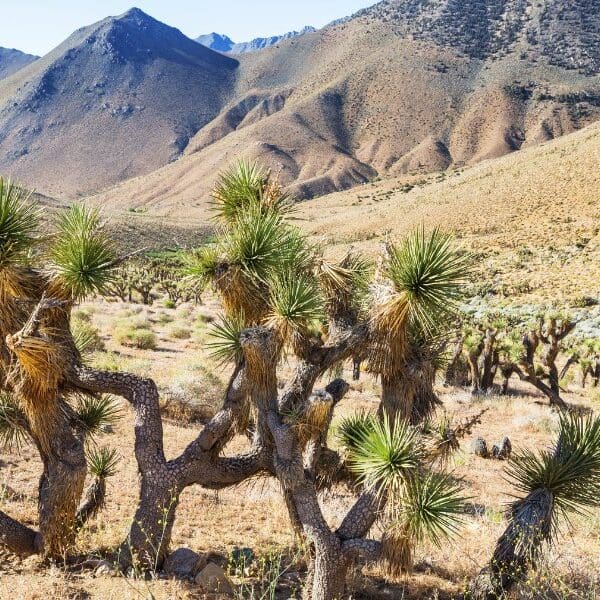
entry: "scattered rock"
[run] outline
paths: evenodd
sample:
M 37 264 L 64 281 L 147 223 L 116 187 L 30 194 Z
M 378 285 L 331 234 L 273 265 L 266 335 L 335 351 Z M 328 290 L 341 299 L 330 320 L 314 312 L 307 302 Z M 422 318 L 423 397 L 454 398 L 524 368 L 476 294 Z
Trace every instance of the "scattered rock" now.
M 494 445 L 492 449 L 492 453 L 493 457 L 499 460 L 507 460 L 510 456 L 512 452 L 512 445 L 508 437 L 504 437 L 498 444 Z
M 205 568 L 207 562 L 206 557 L 195 552 L 187 548 L 179 548 L 170 554 L 166 559 L 164 565 L 164 570 L 167 576 L 179 579 L 193 579 L 199 571 Z
M 487 458 L 489 455 L 485 439 L 479 437 L 472 442 L 472 450 L 475 455 L 482 458 Z
M 113 577 L 117 575 L 117 570 L 115 566 L 108 561 L 102 560 L 98 564 L 94 571 L 94 575 L 98 577 L 104 576 L 109 577 Z
M 204 591 L 208 593 L 217 593 L 227 595 L 233 595 L 234 593 L 233 587 L 223 569 L 214 563 L 211 562 L 207 564 L 205 568 L 196 576 L 195 583 L 203 588 Z

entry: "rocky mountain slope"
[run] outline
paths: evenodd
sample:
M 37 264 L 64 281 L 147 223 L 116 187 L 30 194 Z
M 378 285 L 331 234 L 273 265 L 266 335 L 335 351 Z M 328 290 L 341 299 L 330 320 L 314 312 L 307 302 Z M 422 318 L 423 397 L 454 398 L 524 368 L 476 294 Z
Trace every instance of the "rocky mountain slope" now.
M 5 48 L 0 47 L 0 80 L 10 76 L 25 66 L 36 60 L 39 57 L 24 53 L 18 50 Z
M 43 193 L 53 196 L 72 196 L 88 192 L 157 168 L 174 159 L 198 130 L 212 120 L 231 96 L 238 62 L 197 44 L 176 30 L 155 20 L 135 8 L 119 17 L 112 17 L 77 31 L 55 50 L 0 83 L 0 172 L 9 173 Z
M 63 46 L 0 85 L 0 130 L 7 133 L 0 141 L 0 171 L 10 171 L 45 193 L 62 196 L 97 191 L 121 180 L 129 180 L 101 194 L 102 201 L 113 206 L 148 207 L 163 214 L 204 205 L 216 171 L 238 156 L 256 159 L 273 168 L 299 198 L 318 196 L 372 180 L 406 173 L 442 171 L 452 166 L 468 165 L 542 143 L 588 125 L 600 117 L 600 77 L 597 66 L 600 0 L 416 0 L 386 0 L 336 25 L 286 40 L 274 47 L 229 58 L 205 48 L 138 11 L 96 25 L 75 34 Z M 123 54 L 114 61 L 97 41 L 103 36 L 92 32 L 116 28 L 125 47 L 133 39 L 136 51 Z
M 600 123 L 595 123 L 582 130 L 522 151 L 467 167 L 429 175 L 403 175 L 382 180 L 300 203 L 294 215 L 295 223 L 307 232 L 333 256 L 340 257 L 351 247 L 376 256 L 386 239 L 395 239 L 423 223 L 429 228 L 439 225 L 445 230 L 454 232 L 459 245 L 474 254 L 476 272 L 475 281 L 486 282 L 472 292 L 486 296 L 489 302 L 496 305 L 508 297 L 512 303 L 535 305 L 554 302 L 561 308 L 587 296 L 597 295 L 600 278 L 600 208 L 598 204 L 600 148 Z M 171 213 L 169 218 L 159 217 L 160 207 L 151 203 L 143 214 L 127 211 L 127 206 L 118 205 L 116 194 L 109 206 L 113 231 L 131 250 L 140 246 L 140 239 L 151 248 L 165 244 L 197 245 L 208 232 L 198 225 L 211 223 L 207 203 L 199 203 Z
M 311 26 L 307 26 L 298 31 L 294 31 L 288 32 L 282 35 L 256 38 L 248 42 L 244 42 L 236 43 L 227 36 L 214 33 L 199 36 L 196 41 L 213 50 L 233 54 L 241 54 L 261 50 L 276 45 L 281 42 L 307 33 L 311 33 L 317 30 Z

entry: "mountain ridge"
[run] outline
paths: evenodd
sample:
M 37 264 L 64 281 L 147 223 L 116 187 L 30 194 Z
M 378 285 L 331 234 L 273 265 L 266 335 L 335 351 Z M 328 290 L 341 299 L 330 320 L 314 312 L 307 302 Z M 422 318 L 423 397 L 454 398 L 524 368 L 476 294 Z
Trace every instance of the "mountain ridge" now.
M 589 73 L 596 61 L 596 17 L 582 14 L 600 4 L 600 0 L 574 0 L 566 10 L 554 0 L 534 6 L 523 0 L 484 0 L 485 15 L 474 0 L 385 1 L 309 35 L 296 36 L 261 51 L 231 56 L 212 51 L 136 9 L 78 31 L 57 49 L 0 84 L 0 171 L 10 172 L 44 194 L 62 197 L 100 193 L 110 206 L 117 194 L 132 207 L 151 206 L 162 213 L 205 203 L 216 172 L 239 156 L 258 161 L 278 173 L 282 183 L 300 199 L 318 196 L 383 177 L 438 171 L 500 156 L 567 134 L 600 118 L 600 75 Z M 566 37 L 578 21 L 581 26 L 570 47 Z M 549 21 L 553 35 L 546 35 Z
M 4 79 L 12 75 L 22 68 L 38 59 L 39 57 L 25 53 L 19 50 L 15 49 L 0 47 L 0 79 Z
M 209 34 L 202 35 L 194 40 L 199 43 L 216 51 L 233 54 L 241 54 L 258 51 L 275 45 L 283 41 L 309 33 L 313 33 L 317 31 L 313 26 L 306 26 L 298 31 L 292 31 L 279 35 L 264 37 L 258 37 L 246 42 L 234 42 L 229 36 L 213 32 Z
M 25 173 L 40 192 L 53 196 L 78 195 L 154 169 L 167 163 L 179 155 L 191 137 L 218 114 L 233 84 L 233 75 L 238 65 L 237 61 L 199 45 L 174 28 L 168 27 L 136 8 L 116 17 L 111 17 L 76 31 L 52 52 L 24 68 L 0 85 L 0 169 L 22 179 Z M 68 169 L 52 169 L 58 158 Z

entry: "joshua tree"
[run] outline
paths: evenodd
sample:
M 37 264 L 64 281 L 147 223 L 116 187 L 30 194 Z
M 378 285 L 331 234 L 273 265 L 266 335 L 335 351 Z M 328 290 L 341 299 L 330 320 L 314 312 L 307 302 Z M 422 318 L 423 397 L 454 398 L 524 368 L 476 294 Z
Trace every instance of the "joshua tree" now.
M 247 391 L 255 422 L 254 447 L 265 448 L 272 459 L 272 469 L 282 486 L 293 525 L 307 536 L 314 553 L 305 596 L 314 600 L 344 597 L 347 566 L 359 558 L 374 559 L 386 555 L 393 569 L 409 566 L 408 550 L 428 532 L 440 539 L 443 531 L 452 531 L 459 501 L 457 490 L 444 475 L 430 471 L 420 432 L 413 427 L 428 416 L 439 402 L 433 391 L 433 379 L 441 350 L 440 337 L 454 317 L 455 303 L 464 277 L 466 258 L 452 251 L 449 237 L 436 230 L 428 236 L 421 228 L 398 245 L 389 244 L 379 278 L 369 287 L 370 264 L 352 251 L 336 264 L 326 260 L 284 219 L 289 207 L 262 171 L 247 165 L 240 165 L 224 175 L 219 184 L 214 207 L 222 226 L 221 242 L 194 253 L 189 273 L 211 282 L 222 297 L 226 316 L 215 332 L 219 339 L 212 345 L 220 358 L 233 360 L 236 370 L 245 368 Z M 325 446 L 326 432 L 334 407 L 348 389 L 344 382 L 334 381 L 321 394 L 313 391 L 316 381 L 330 369 L 350 357 L 368 357 L 368 370 L 381 376 L 382 394 L 378 420 L 371 416 L 364 444 L 350 443 L 347 468 L 357 476 L 358 499 L 336 531 L 330 529 L 323 517 L 317 494 L 324 462 L 339 468 L 342 459 Z M 382 543 L 366 538 L 379 514 L 393 517 L 395 533 Z M 280 395 L 277 389 L 277 365 L 285 353 L 295 355 L 296 367 Z M 452 448 L 453 433 L 449 429 L 437 446 Z M 436 516 L 432 503 L 437 501 L 440 508 Z M 422 521 L 429 514 L 432 522 Z
M 568 518 L 568 514 L 584 512 L 591 508 L 600 506 L 600 418 L 575 416 L 562 414 L 558 438 L 553 447 L 539 455 L 529 451 L 523 451 L 513 455 L 508 471 L 518 490 L 525 495 L 512 503 L 509 509 L 509 525 L 498 541 L 491 561 L 481 572 L 472 584 L 469 597 L 475 600 L 499 600 L 517 583 L 525 578 L 528 571 L 537 565 L 545 544 L 551 544 L 555 541 L 561 517 Z

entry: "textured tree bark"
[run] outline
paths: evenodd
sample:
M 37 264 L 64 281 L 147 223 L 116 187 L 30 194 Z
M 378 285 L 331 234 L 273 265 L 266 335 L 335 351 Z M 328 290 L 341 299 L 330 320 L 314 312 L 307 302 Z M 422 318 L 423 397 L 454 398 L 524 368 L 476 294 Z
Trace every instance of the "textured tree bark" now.
M 413 395 L 404 393 L 407 391 L 399 383 L 398 378 L 382 375 L 381 378 L 381 402 L 378 408 L 378 416 L 381 417 L 386 414 L 392 423 L 397 420 L 409 421 L 413 411 Z
M 552 515 L 554 504 L 553 496 L 548 490 L 540 488 L 513 505 L 511 522 L 498 541 L 491 561 L 479 574 L 471 584 L 468 597 L 474 600 L 500 600 L 510 591 L 515 584 L 526 576 L 530 567 L 534 565 L 544 542 L 550 536 Z
M 495 347 L 497 331 L 492 329 L 487 329 L 484 337 L 482 355 L 481 390 L 487 393 L 493 386 L 497 365 L 497 354 L 495 351 Z
M 244 365 L 238 365 L 233 373 L 227 392 L 223 408 L 207 425 L 199 435 L 178 458 L 168 462 L 164 456 L 162 422 L 160 414 L 158 392 L 153 381 L 125 373 L 105 372 L 78 366 L 72 375 L 72 384 L 81 389 L 98 393 L 109 393 L 123 397 L 131 403 L 135 414 L 135 453 L 140 475 L 140 494 L 137 508 L 128 536 L 121 546 L 119 560 L 123 569 L 133 563 L 145 568 L 156 569 L 160 567 L 167 553 L 180 494 L 185 487 L 194 484 L 216 489 L 236 484 L 268 468 L 269 457 L 262 447 L 255 448 L 247 455 L 225 458 L 217 456 L 234 431 L 239 414 L 244 410 L 247 396 L 246 373 Z
M 464 335 L 461 334 L 455 342 L 451 356 L 446 369 L 444 381 L 444 385 L 447 386 L 455 385 L 456 377 L 457 365 L 461 357 L 464 343 Z
M 467 360 L 469 365 L 471 380 L 471 394 L 477 394 L 481 392 L 480 377 L 480 373 L 478 361 L 479 357 L 479 353 L 469 352 L 467 355 Z
M 39 486 L 39 516 L 40 546 L 42 555 L 61 559 L 74 542 L 76 531 L 75 525 L 77 509 L 83 491 L 87 469 L 84 450 L 83 440 L 73 433 L 68 423 L 63 421 L 57 430 L 58 435 L 51 439 L 50 454 L 39 447 L 44 467 Z

